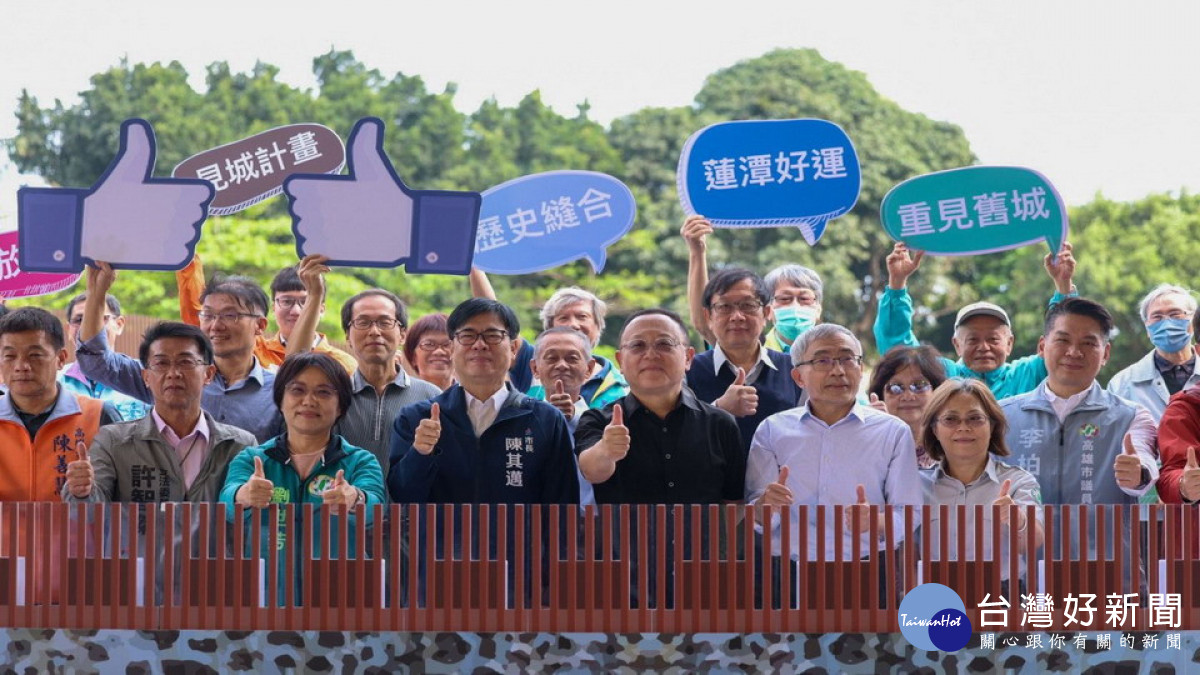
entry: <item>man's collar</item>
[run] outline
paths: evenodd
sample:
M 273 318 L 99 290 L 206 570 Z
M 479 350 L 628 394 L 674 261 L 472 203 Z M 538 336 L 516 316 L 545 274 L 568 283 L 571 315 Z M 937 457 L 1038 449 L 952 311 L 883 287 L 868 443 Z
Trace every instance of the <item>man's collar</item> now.
M 365 378 L 362 374 L 361 369 L 356 368 L 352 376 L 352 392 L 357 393 L 368 387 L 374 387 Z M 403 389 L 409 386 L 409 379 L 403 368 L 397 368 L 397 374 L 390 384 L 394 384 Z
M 714 374 L 719 376 L 723 365 L 729 360 L 719 343 L 713 347 L 714 360 Z M 760 342 L 757 346 L 758 352 L 757 363 L 762 363 L 767 367 L 777 371 L 775 364 L 768 355 L 768 351 Z

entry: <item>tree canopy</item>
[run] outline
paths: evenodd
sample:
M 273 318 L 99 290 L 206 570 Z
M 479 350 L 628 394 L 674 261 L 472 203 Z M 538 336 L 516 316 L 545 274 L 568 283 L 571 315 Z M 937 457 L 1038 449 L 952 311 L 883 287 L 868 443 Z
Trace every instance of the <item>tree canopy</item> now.
M 865 75 L 825 59 L 813 50 L 778 50 L 712 73 L 689 106 L 641 109 L 604 126 L 588 118 L 586 101 L 569 117 L 549 108 L 535 90 L 510 108 L 490 99 L 468 114 L 455 107 L 455 85 L 431 92 L 420 76 L 397 73 L 390 76 L 368 67 L 347 51 L 331 51 L 313 59 L 316 90 L 299 89 L 279 80 L 277 67 L 260 62 L 248 73 L 233 73 L 225 61 L 208 65 L 203 92 L 192 88 L 180 63 L 121 64 L 93 76 L 77 105 L 42 105 L 26 90 L 16 103 L 19 134 L 6 145 L 17 167 L 59 185 L 88 186 L 101 175 L 116 150 L 120 121 L 141 116 L 153 123 L 159 142 L 158 175 L 190 155 L 279 125 L 302 122 L 324 123 L 345 138 L 357 119 L 371 114 L 387 122 L 385 148 L 407 183 L 418 188 L 482 190 L 520 175 L 558 169 L 587 169 L 613 174 L 631 187 L 639 206 L 635 228 L 611 249 L 603 275 L 581 261 L 535 275 L 492 278 L 500 298 L 517 308 L 528 336 L 536 330 L 537 310 L 555 288 L 574 283 L 591 289 L 611 304 L 607 343 L 613 344 L 623 313 L 657 304 L 685 311 L 686 246 L 677 233 L 683 216 L 675 190 L 675 167 L 687 136 L 710 123 L 740 119 L 822 118 L 840 125 L 854 141 L 863 171 L 862 193 L 852 212 L 832 222 L 821 242 L 810 247 L 795 228 L 720 230 L 710 240 L 709 264 L 746 266 L 762 272 L 791 261 L 815 268 L 825 280 L 825 320 L 846 324 L 869 341 L 878 295 L 886 282 L 884 259 L 893 245 L 879 224 L 879 206 L 888 188 L 912 176 L 976 162 L 961 128 L 905 109 L 876 92 Z M 1136 314 L 1137 299 L 1156 283 L 1176 278 L 1195 249 L 1200 200 L 1191 196 L 1152 195 L 1137 203 L 1116 203 L 1100 198 L 1072 211 L 1072 239 L 1080 263 L 1077 283 L 1084 294 L 1103 301 L 1117 317 L 1123 336 L 1114 344 L 1113 363 L 1123 366 L 1151 348 Z M 1035 349 L 1041 313 L 1053 286 L 1041 269 L 1042 246 L 962 260 L 929 259 L 909 283 L 917 307 L 917 335 L 949 351 L 949 325 L 960 304 L 985 297 L 1011 309 L 1021 351 Z M 267 283 L 279 268 L 295 262 L 295 250 L 283 199 L 273 199 L 235 216 L 209 218 L 197 250 L 208 270 L 245 273 Z M 329 280 L 329 309 L 320 329 L 340 338 L 335 307 L 350 294 L 372 285 L 396 290 L 411 306 L 412 315 L 448 310 L 468 293 L 466 279 L 363 268 L 336 270 Z M 169 317 L 177 311 L 172 274 L 143 272 L 123 274 L 113 289 L 129 312 Z M 74 290 L 32 301 L 61 306 Z

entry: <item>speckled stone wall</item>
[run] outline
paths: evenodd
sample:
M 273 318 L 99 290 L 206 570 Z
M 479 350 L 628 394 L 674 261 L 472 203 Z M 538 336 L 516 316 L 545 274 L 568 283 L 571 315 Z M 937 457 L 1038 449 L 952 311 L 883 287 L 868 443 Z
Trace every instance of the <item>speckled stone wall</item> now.
M 1200 633 L 1141 633 L 1109 634 L 1111 649 L 1099 649 L 1096 633 L 1088 633 L 1084 649 L 1077 647 L 1074 634 L 1063 634 L 1059 649 L 1049 646 L 1050 635 L 994 634 L 996 648 L 980 647 L 978 633 L 972 645 L 958 653 L 918 652 L 898 634 L 769 634 L 607 635 L 603 634 L 254 632 L 90 631 L 8 629 L 0 634 L 0 657 L 4 672 L 33 673 L 222 673 L 246 671 L 261 673 L 335 673 L 635 672 L 682 673 L 686 672 L 785 673 L 997 672 L 1026 674 L 1050 672 L 1145 673 L 1200 672 Z

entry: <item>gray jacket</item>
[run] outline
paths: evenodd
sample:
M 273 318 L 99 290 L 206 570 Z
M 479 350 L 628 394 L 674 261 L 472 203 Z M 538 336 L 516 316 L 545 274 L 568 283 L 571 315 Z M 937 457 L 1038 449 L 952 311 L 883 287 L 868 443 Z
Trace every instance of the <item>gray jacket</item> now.
M 72 496 L 65 485 L 62 491 L 64 502 L 85 502 L 216 502 L 225 479 L 226 470 L 233 457 L 245 447 L 257 445 L 255 437 L 243 429 L 216 422 L 209 413 L 203 412 L 209 431 L 209 450 L 196 479 L 186 491 L 182 468 L 176 453 L 161 435 L 151 414 L 139 420 L 101 427 L 88 451 L 95 473 L 93 490 L 87 498 L 80 499 Z
M 1043 503 L 1047 505 L 1099 504 L 1136 504 L 1153 486 L 1158 474 L 1154 423 L 1148 412 L 1139 404 L 1113 395 L 1094 382 L 1084 399 L 1061 422 L 1046 396 L 1046 381 L 1032 391 L 1000 401 L 1009 426 L 1006 441 L 1012 454 L 1006 461 L 1033 474 L 1040 484 Z M 1134 488 L 1122 488 L 1117 484 L 1114 474 L 1114 461 L 1123 451 L 1125 434 L 1130 432 L 1134 449 L 1143 467 L 1144 483 Z M 1093 508 L 1089 524 L 1089 554 L 1095 556 L 1095 525 Z M 1071 555 L 1077 557 L 1077 527 L 1072 523 Z M 1060 512 L 1056 508 L 1054 516 L 1055 532 L 1060 532 Z M 1128 548 L 1127 525 L 1123 530 L 1123 545 Z M 1056 535 L 1053 542 L 1056 553 L 1061 541 Z M 1111 551 L 1112 539 L 1110 535 L 1107 548 Z M 1112 525 L 1111 512 L 1106 522 Z
M 1119 372 L 1110 381 L 1106 390 L 1112 393 L 1143 405 L 1150 413 L 1156 423 L 1161 419 L 1170 398 L 1170 394 L 1161 374 L 1154 363 L 1154 350 L 1138 361 Z M 1183 389 L 1187 389 L 1200 383 L 1200 371 L 1194 371 L 1184 385 Z M 1200 368 L 1200 358 L 1195 364 Z

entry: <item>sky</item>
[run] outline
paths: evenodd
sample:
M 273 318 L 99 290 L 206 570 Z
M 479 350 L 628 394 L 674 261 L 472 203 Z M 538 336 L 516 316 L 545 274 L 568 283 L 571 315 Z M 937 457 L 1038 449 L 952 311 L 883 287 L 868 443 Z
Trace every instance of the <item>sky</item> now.
M 1200 80 L 1194 74 L 1200 61 L 1200 3 L 1054 0 L 989 2 L 914 0 L 880 2 L 828 1 L 654 3 L 611 0 L 601 3 L 554 1 L 380 3 L 365 11 L 349 3 L 227 1 L 184 4 L 137 0 L 78 2 L 7 3 L 0 37 L 0 139 L 16 134 L 14 111 L 22 88 L 47 105 L 58 99 L 73 105 L 91 76 L 127 58 L 130 62 L 181 61 L 199 89 L 207 63 L 226 60 L 235 71 L 247 71 L 259 60 L 279 66 L 284 82 L 313 88 L 312 58 L 331 49 L 352 50 L 359 61 L 390 76 L 397 71 L 422 76 L 431 90 L 457 83 L 456 104 L 467 113 L 489 97 L 511 106 L 535 88 L 556 111 L 569 116 L 586 98 L 592 118 L 605 123 L 644 107 L 689 105 L 709 73 L 778 48 L 815 48 L 826 58 L 863 72 L 878 91 L 907 109 L 961 126 L 981 164 L 1030 166 L 1048 176 L 1068 204 L 1082 204 L 1102 193 L 1110 199 L 1133 200 L 1151 193 L 1200 189 L 1200 123 Z M 0 151 L 0 221 L 14 210 L 16 185 L 25 183 Z

